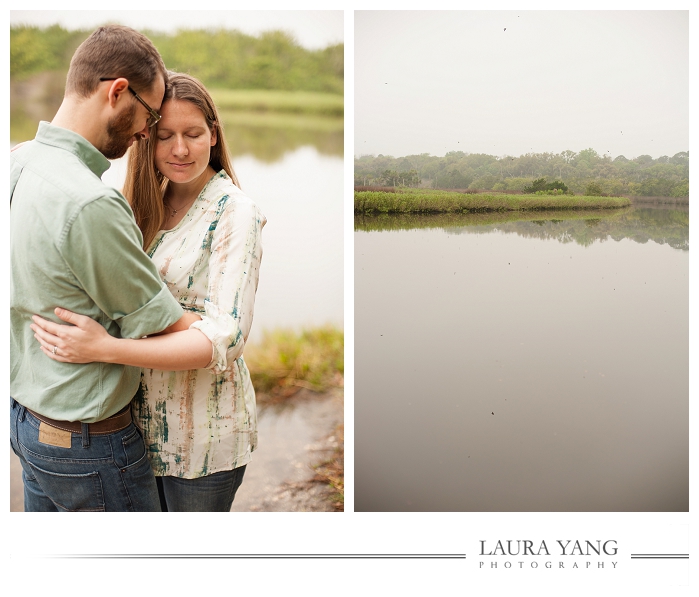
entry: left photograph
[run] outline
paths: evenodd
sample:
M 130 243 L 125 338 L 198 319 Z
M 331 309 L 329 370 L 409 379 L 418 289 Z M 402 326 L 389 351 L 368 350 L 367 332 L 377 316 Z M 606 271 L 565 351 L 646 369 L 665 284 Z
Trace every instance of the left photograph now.
M 343 11 L 10 11 L 10 279 L 10 442 L 10 511 L 150 511 L 249 512 L 344 511 L 344 413 L 343 228 L 344 76 Z

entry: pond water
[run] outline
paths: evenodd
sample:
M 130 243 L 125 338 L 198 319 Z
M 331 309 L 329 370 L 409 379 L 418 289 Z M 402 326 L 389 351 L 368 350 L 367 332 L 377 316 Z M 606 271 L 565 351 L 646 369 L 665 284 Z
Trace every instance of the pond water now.
M 514 221 L 512 216 L 356 217 L 355 230 L 355 511 L 688 511 L 688 277 L 688 210 L 631 208 L 614 212 L 545 214 Z

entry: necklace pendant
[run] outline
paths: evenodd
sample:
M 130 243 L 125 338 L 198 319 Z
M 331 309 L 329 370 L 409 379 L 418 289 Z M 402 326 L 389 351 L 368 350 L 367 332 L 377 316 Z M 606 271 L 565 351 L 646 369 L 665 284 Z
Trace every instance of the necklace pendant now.
M 169 218 L 175 217 L 178 213 L 178 212 L 183 210 L 184 208 L 189 206 L 194 201 L 190 201 L 190 202 L 184 205 L 177 209 L 172 208 L 167 202 L 164 202 L 165 207 L 167 207 L 170 212 Z

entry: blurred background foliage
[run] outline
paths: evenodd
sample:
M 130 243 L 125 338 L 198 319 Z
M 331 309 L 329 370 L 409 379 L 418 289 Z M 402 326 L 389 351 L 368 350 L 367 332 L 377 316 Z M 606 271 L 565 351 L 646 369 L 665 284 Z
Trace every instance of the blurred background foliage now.
M 312 145 L 322 154 L 342 157 L 344 144 L 344 44 L 331 45 L 322 49 L 310 50 L 299 45 L 291 35 L 282 31 L 268 31 L 255 36 L 228 29 L 182 29 L 172 33 L 143 30 L 160 52 L 167 67 L 199 78 L 209 89 L 220 111 L 233 156 L 251 154 L 264 162 L 273 162 L 302 145 Z M 33 139 L 39 120 L 51 120 L 62 101 L 66 76 L 72 55 L 93 30 L 67 30 L 58 25 L 43 27 L 21 25 L 10 27 L 10 129 L 11 143 Z
M 299 46 L 290 35 L 281 31 L 268 31 L 257 37 L 233 30 L 194 30 L 180 30 L 173 34 L 144 30 L 161 54 L 168 68 L 189 73 L 201 79 L 206 86 L 233 89 L 259 89 L 297 91 L 311 91 L 342 95 L 344 71 L 344 44 L 337 44 L 318 50 L 309 50 Z M 29 26 L 12 26 L 10 32 L 10 73 L 12 79 L 21 80 L 45 71 L 67 72 L 72 55 L 81 42 L 88 37 L 92 30 L 67 30 L 57 25 L 44 28 Z

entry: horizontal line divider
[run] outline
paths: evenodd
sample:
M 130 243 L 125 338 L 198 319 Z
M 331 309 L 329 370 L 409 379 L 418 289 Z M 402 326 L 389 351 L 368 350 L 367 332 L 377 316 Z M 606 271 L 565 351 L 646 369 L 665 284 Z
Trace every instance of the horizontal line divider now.
M 300 559 L 306 558 L 311 559 L 335 558 L 356 559 L 363 558 L 386 559 L 466 559 L 466 554 L 73 554 L 65 555 L 61 554 L 48 557 L 71 558 L 112 558 L 116 559 L 133 558 L 153 559 L 158 558 L 188 558 L 192 559 L 203 558 L 233 558 L 248 559 L 252 558 L 269 559 L 275 558 Z
M 632 555 L 630 559 L 689 559 L 689 555 Z

